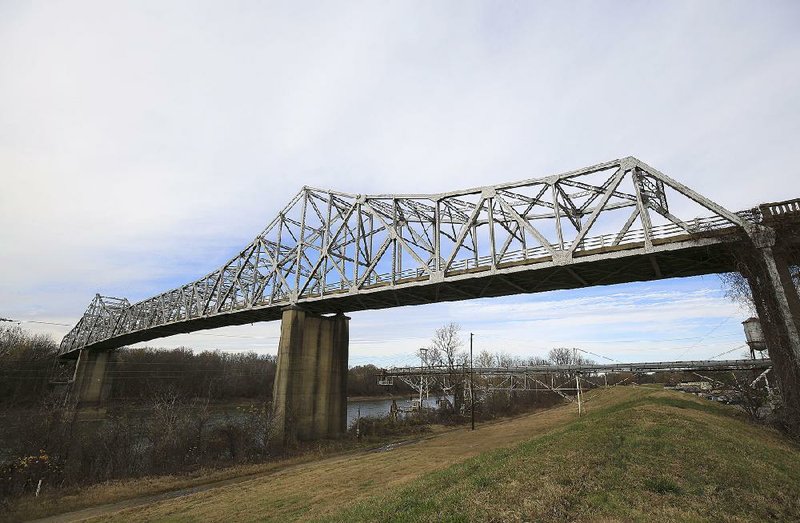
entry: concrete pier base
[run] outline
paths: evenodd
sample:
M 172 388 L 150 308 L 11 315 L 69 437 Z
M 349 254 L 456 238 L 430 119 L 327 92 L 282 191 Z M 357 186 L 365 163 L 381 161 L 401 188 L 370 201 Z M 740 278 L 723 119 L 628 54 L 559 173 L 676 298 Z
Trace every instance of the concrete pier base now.
M 296 307 L 289 307 L 283 311 L 275 382 L 273 396 L 276 434 L 278 442 L 285 444 L 298 440 L 311 440 L 336 436 L 346 431 L 346 413 L 349 329 L 349 317 L 342 315 L 327 317 L 316 315 Z
M 68 406 L 73 409 L 76 421 L 92 421 L 103 419 L 106 414 L 106 404 L 110 394 L 112 383 L 111 373 L 116 359 L 116 352 L 107 350 L 101 351 L 84 349 L 80 351 L 76 364 L 75 375 Z
M 107 414 L 107 402 L 109 398 L 112 384 L 112 372 L 117 355 L 116 351 L 82 349 L 79 354 L 76 364 L 74 378 L 66 403 L 65 418 L 71 425 L 70 443 L 65 466 L 65 474 L 72 478 L 80 477 L 85 456 L 89 448 L 86 440 L 103 424 Z

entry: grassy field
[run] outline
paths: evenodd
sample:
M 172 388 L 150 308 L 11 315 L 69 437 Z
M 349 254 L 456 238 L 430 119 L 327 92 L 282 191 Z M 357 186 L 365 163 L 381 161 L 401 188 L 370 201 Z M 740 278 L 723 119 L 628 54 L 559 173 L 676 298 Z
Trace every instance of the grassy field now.
M 586 405 L 587 415 L 578 419 L 573 404 L 480 427 L 475 433 L 463 428 L 434 435 L 380 452 L 365 452 L 294 465 L 236 483 L 164 500 L 108 506 L 79 516 L 93 516 L 96 520 L 177 521 L 276 521 L 299 520 L 344 521 L 781 521 L 800 521 L 800 448 L 772 430 L 753 425 L 732 409 L 683 394 L 642 387 L 620 387 L 592 393 Z
M 512 448 L 493 451 L 429 475 L 397 492 L 363 501 L 324 520 L 331 521 L 725 521 L 800 521 L 800 449 L 776 433 L 750 424 L 729 409 L 675 393 L 649 391 L 621 403 L 596 410 L 581 420 Z

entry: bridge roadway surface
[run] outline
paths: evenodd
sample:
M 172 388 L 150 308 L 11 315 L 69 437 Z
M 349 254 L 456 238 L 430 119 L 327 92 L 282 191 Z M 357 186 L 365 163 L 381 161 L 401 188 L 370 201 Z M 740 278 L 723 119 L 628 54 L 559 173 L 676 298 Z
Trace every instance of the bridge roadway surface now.
M 735 271 L 734 251 L 767 224 L 782 220 L 800 230 L 800 199 L 733 213 L 635 158 L 629 157 L 570 172 L 543 178 L 434 195 L 356 195 L 305 187 L 255 240 L 221 268 L 196 281 L 132 305 L 124 298 L 96 296 L 81 320 L 61 342 L 61 355 L 75 356 L 81 349 L 111 349 L 178 333 L 279 319 L 286 305 L 299 306 L 312 313 L 327 314 L 640 281 Z

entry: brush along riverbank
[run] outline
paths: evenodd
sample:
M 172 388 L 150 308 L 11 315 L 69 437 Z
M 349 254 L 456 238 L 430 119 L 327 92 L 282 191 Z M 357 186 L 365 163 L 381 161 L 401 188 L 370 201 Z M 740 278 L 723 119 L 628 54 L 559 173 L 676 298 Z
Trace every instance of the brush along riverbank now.
M 686 394 L 645 387 L 618 387 L 588 393 L 584 417 L 578 418 L 573 404 L 480 426 L 475 432 L 459 428 L 373 451 L 303 463 L 228 485 L 221 485 L 168 499 L 132 501 L 124 506 L 108 506 L 90 515 L 98 520 L 253 521 L 319 520 L 326 521 L 609 521 L 652 520 L 712 521 L 800 520 L 800 447 L 774 430 L 752 424 L 734 408 L 711 403 Z

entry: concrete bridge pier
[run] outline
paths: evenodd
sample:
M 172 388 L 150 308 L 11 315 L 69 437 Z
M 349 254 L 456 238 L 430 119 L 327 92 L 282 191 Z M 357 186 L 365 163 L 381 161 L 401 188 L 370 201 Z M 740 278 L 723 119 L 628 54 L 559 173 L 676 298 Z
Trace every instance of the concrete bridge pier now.
M 311 440 L 336 436 L 346 431 L 346 412 L 349 333 L 349 317 L 340 314 L 333 316 L 319 316 L 294 305 L 283 309 L 276 375 L 273 394 L 275 426 L 278 443 L 286 444 L 298 440 Z
M 109 398 L 112 384 L 112 372 L 116 359 L 116 350 L 101 350 L 81 349 L 76 364 L 73 382 L 66 401 L 65 420 L 71 423 L 71 440 L 67 453 L 65 472 L 70 477 L 80 477 L 85 455 L 88 451 L 86 440 L 105 420 L 107 412 L 107 402 Z
M 112 383 L 111 370 L 112 372 L 116 358 L 116 351 L 108 350 L 99 350 L 81 349 L 76 364 L 74 379 L 69 399 L 70 403 L 69 407 L 74 409 L 75 421 L 96 421 L 104 418 L 106 414 L 106 404 L 110 394 Z

